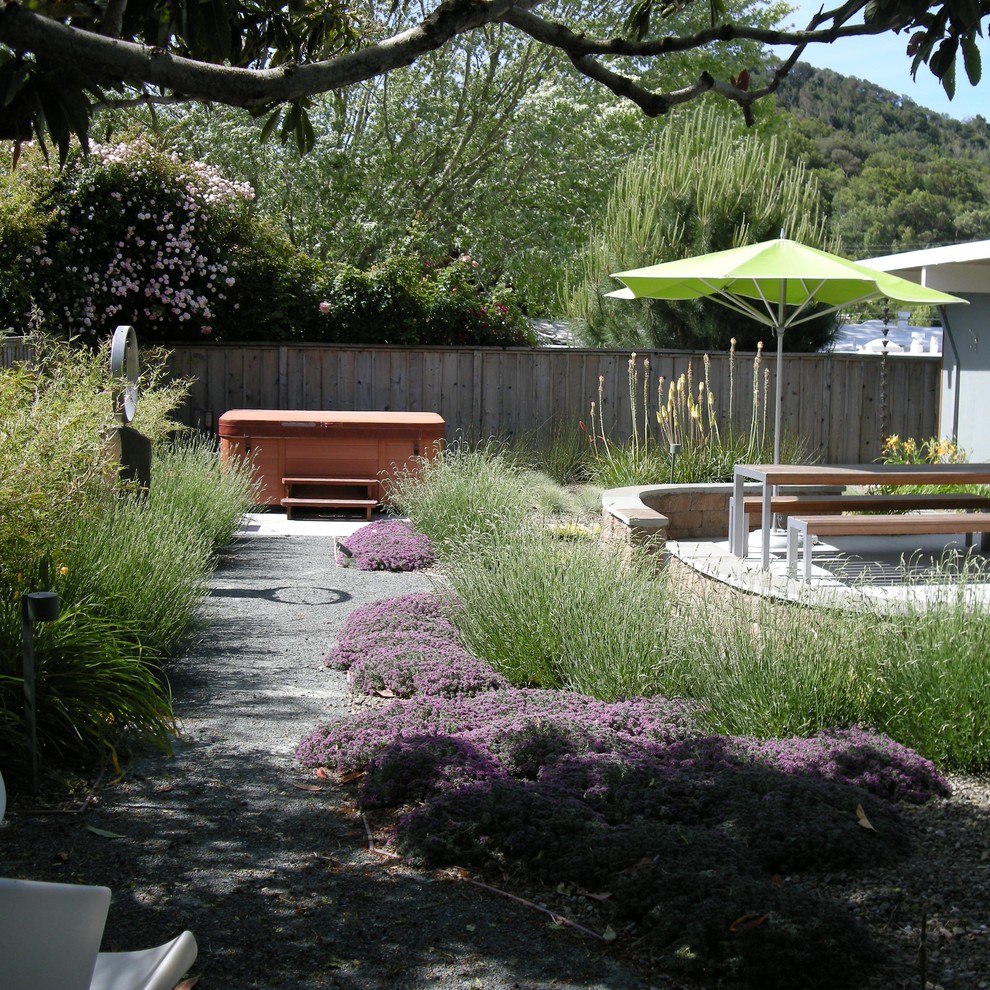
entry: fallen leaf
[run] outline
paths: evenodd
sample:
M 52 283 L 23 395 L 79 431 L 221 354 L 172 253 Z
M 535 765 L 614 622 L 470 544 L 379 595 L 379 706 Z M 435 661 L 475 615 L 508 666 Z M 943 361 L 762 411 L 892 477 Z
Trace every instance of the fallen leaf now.
M 592 892 L 581 890 L 580 889 L 579 894 L 599 902 L 603 903 L 612 898 L 613 894 L 610 892 Z
M 92 833 L 102 837 L 113 839 L 126 838 L 127 836 L 90 825 L 87 825 L 83 827 Z
M 354 771 L 341 777 L 340 782 L 342 784 L 346 784 L 354 781 L 360 779 L 365 776 L 365 771 Z
M 856 815 L 858 823 L 861 827 L 868 829 L 875 832 L 877 831 L 868 818 L 861 804 L 856 806 Z
M 315 772 L 315 776 L 319 779 L 324 780 L 329 779 L 329 776 L 325 768 L 321 767 L 318 767 Z
M 377 696 L 385 698 L 394 698 L 395 696 L 394 692 L 388 689 L 384 689 L 382 690 L 377 690 L 375 693 Z
M 319 793 L 323 791 L 322 787 L 318 785 L 313 785 L 294 783 L 293 786 L 296 789 L 309 792 L 315 792 Z
M 617 933 L 609 925 L 602 934 L 602 939 L 606 942 L 610 942 L 614 941 L 617 937 Z

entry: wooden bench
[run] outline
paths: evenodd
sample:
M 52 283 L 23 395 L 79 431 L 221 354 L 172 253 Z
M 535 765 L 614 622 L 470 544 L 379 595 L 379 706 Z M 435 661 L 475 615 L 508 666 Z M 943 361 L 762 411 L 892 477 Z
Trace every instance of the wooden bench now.
M 343 477 L 291 476 L 282 478 L 282 483 L 287 494 L 279 502 L 286 510 L 286 519 L 293 519 L 293 510 L 300 507 L 319 508 L 354 509 L 363 511 L 366 519 L 371 519 L 373 511 L 379 503 L 378 494 L 379 479 L 368 477 Z
M 919 493 L 859 495 L 795 493 L 771 496 L 771 514 L 778 516 L 787 516 L 799 512 L 810 515 L 840 514 L 846 512 L 887 512 L 910 511 L 922 509 L 982 511 L 990 511 L 990 497 L 965 493 L 941 493 L 923 494 Z M 758 496 L 747 496 L 743 499 L 745 527 L 744 540 L 748 540 L 750 518 L 762 515 L 762 498 Z M 735 497 L 729 497 L 729 546 L 735 547 L 733 527 Z
M 802 547 L 804 570 L 803 581 L 808 582 L 811 576 L 811 538 L 815 536 L 872 536 L 876 535 L 897 536 L 915 535 L 966 534 L 967 546 L 971 545 L 973 534 L 981 534 L 981 550 L 987 552 L 990 529 L 990 512 L 924 512 L 915 514 L 831 515 L 788 516 L 787 536 L 787 567 L 789 576 L 797 577 L 799 539 Z

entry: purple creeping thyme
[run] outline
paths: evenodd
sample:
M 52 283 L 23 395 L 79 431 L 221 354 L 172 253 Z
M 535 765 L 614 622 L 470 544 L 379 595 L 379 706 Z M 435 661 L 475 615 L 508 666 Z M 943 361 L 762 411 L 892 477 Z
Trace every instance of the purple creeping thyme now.
M 951 791 L 946 780 L 937 770 L 932 762 L 887 736 L 858 727 L 827 730 L 809 738 L 792 738 L 780 740 L 738 740 L 737 744 L 751 753 L 754 758 L 787 773 L 854 784 L 886 800 L 923 803 L 934 797 L 946 797 Z
M 361 570 L 409 571 L 430 566 L 435 560 L 431 541 L 426 535 L 415 531 L 408 523 L 394 520 L 380 520 L 361 527 L 342 543 L 351 552 L 354 565 Z
M 495 686 L 491 669 L 464 650 L 444 613 L 449 604 L 427 594 L 369 606 L 347 623 L 333 658 L 359 690 L 386 690 L 411 696 L 314 730 L 300 742 L 296 755 L 302 764 L 342 772 L 363 771 L 357 798 L 362 808 L 395 808 L 392 846 L 413 861 L 431 866 L 456 866 L 609 892 L 615 924 L 635 923 L 638 937 L 667 969 L 729 976 L 741 986 L 780 990 L 795 985 L 795 974 L 839 972 L 850 959 L 865 973 L 875 952 L 847 908 L 821 899 L 800 877 L 805 872 L 857 869 L 898 860 L 910 851 L 909 839 L 893 801 L 924 801 L 949 791 L 933 764 L 886 737 L 858 728 L 822 732 L 809 739 L 763 740 L 704 734 L 704 711 L 698 703 L 660 698 L 637 698 L 611 704 L 568 692 Z M 768 921 L 742 937 L 731 926 L 756 910 Z M 794 879 L 793 884 L 767 884 L 773 874 Z M 807 984 L 835 990 L 840 984 L 829 979 Z M 860 827 L 864 814 L 874 829 Z
M 305 766 L 324 766 L 343 773 L 364 769 L 371 758 L 398 736 L 437 733 L 460 736 L 477 744 L 506 750 L 514 732 L 523 740 L 535 724 L 544 723 L 573 727 L 572 743 L 583 751 L 590 749 L 622 751 L 648 744 L 669 743 L 698 733 L 698 707 L 687 702 L 657 698 L 608 703 L 582 695 L 551 690 L 513 688 L 485 692 L 469 697 L 425 696 L 391 702 L 385 706 L 312 731 L 300 744 L 296 755 Z M 558 757 L 561 752 L 557 733 L 548 748 Z M 540 761 L 533 755 L 526 758 L 529 767 Z
M 399 697 L 410 697 L 414 695 L 472 695 L 484 691 L 509 687 L 508 682 L 487 663 L 476 658 L 457 644 L 440 639 L 406 640 L 391 646 L 377 645 L 351 658 L 349 664 L 351 689 L 357 693 L 367 694 L 388 691 Z
M 457 632 L 444 612 L 454 604 L 432 592 L 421 592 L 386 600 L 374 602 L 354 610 L 345 621 L 336 645 L 325 658 L 326 665 L 339 669 L 348 669 L 362 654 L 381 645 L 385 646 L 394 645 L 398 642 L 457 641 Z
M 387 807 L 425 800 L 439 793 L 456 790 L 471 783 L 508 778 L 508 773 L 485 748 L 476 746 L 466 739 L 439 734 L 398 736 L 372 759 L 360 787 L 359 802 L 363 808 Z

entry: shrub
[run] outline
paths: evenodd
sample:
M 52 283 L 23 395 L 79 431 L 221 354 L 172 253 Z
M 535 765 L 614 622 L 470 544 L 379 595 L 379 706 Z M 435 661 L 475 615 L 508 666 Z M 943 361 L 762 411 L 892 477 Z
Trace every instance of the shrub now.
M 488 548 L 504 544 L 530 515 L 532 503 L 522 472 L 514 466 L 505 448 L 493 440 L 476 446 L 460 437 L 432 456 L 419 459 L 387 484 L 386 497 L 391 507 L 409 518 L 414 528 L 429 537 L 439 560 L 443 562 L 459 556 L 472 556 Z
M 0 586 L 13 587 L 16 573 L 29 585 L 37 579 L 41 565 L 56 566 L 60 552 L 58 541 L 69 527 L 100 513 L 117 481 L 107 448 L 107 437 L 115 427 L 107 345 L 94 352 L 72 350 L 67 346 L 39 336 L 32 339 L 33 363 L 0 370 L 0 499 L 5 507 L 0 517 Z M 134 425 L 155 441 L 167 435 L 174 425 L 167 415 L 185 392 L 185 382 L 165 383 L 161 355 L 146 351 L 142 380 L 142 398 Z
M 622 547 L 561 538 L 541 525 L 533 525 L 482 551 L 450 561 L 445 569 L 460 606 L 451 616 L 467 646 L 517 686 L 566 688 L 610 700 L 660 692 L 664 689 L 667 658 L 673 652 L 671 623 L 657 620 L 675 607 L 677 591 L 666 575 L 652 575 L 629 567 Z
M 122 618 L 108 618 L 90 602 L 74 602 L 67 596 L 58 622 L 36 626 L 35 657 L 38 760 L 42 769 L 63 773 L 66 769 L 89 767 L 109 758 L 119 768 L 119 755 L 134 748 L 152 745 L 168 752 L 176 729 L 167 688 L 140 642 L 139 630 Z M 7 606 L 0 610 L 0 762 L 8 779 L 22 775 L 26 769 L 26 743 L 21 709 L 22 683 L 20 675 L 20 609 Z
M 89 154 L 75 153 L 60 172 L 35 155 L 25 160 L 43 175 L 47 189 L 43 201 L 51 204 L 51 219 L 25 259 L 24 276 L 33 288 L 34 299 L 49 328 L 95 341 L 119 322 L 138 325 L 143 339 L 196 339 L 214 332 L 221 308 L 229 301 L 239 276 L 230 253 L 247 221 L 247 204 L 253 194 L 249 187 L 228 182 L 210 167 L 196 162 L 186 163 L 156 150 L 148 141 L 141 139 L 115 145 L 93 145 Z
M 228 181 L 214 167 L 160 150 L 141 136 L 115 145 L 92 144 L 89 155 L 75 149 L 63 170 L 56 169 L 35 152 L 26 151 L 14 175 L 0 180 L 6 199 L 0 214 L 0 324 L 19 328 L 42 319 L 49 330 L 95 342 L 119 323 L 136 324 L 143 340 L 291 340 L 407 344 L 531 345 L 536 342 L 508 288 L 482 286 L 470 259 L 434 266 L 410 254 L 398 254 L 365 271 L 343 264 L 327 264 L 296 249 L 278 226 L 256 218 L 249 208 L 255 194 L 248 184 Z
M 73 351 L 67 345 L 38 341 L 34 366 L 0 370 L 0 495 L 7 511 L 0 515 L 0 764 L 15 771 L 23 764 L 20 596 L 30 590 L 56 590 L 63 608 L 60 619 L 39 629 L 36 649 L 38 717 L 43 759 L 48 768 L 116 756 L 123 748 L 150 743 L 166 748 L 175 727 L 161 669 L 192 629 L 216 552 L 230 537 L 249 502 L 250 479 L 247 467 L 222 470 L 215 447 L 193 437 L 167 443 L 170 424 L 166 414 L 183 390 L 183 383 L 161 384 L 161 366 L 144 369 L 146 385 L 135 423 L 154 440 L 151 490 L 145 498 L 135 495 L 119 480 L 107 446 L 107 434 L 113 427 L 107 352 Z
M 365 271 L 345 264 L 327 268 L 326 297 L 320 308 L 324 321 L 323 340 L 409 345 L 534 346 L 536 340 L 510 290 L 501 284 L 489 289 L 479 283 L 470 257 L 438 265 L 404 252 L 392 255 Z

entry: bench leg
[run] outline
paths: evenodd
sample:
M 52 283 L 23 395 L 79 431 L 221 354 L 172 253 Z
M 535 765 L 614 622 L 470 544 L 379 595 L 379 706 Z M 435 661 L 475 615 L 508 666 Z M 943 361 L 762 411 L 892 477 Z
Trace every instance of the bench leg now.
M 728 502 L 728 510 L 729 514 L 728 525 L 728 541 L 730 552 L 738 556 L 737 547 L 734 536 L 735 499 L 734 496 L 730 496 Z
M 788 577 L 792 578 L 796 577 L 797 565 L 798 543 L 798 527 L 789 523 L 787 534 L 787 547 L 786 560 Z
M 807 524 L 798 518 L 788 520 L 787 543 L 787 573 L 790 578 L 797 578 L 799 546 L 800 540 L 803 568 L 803 579 L 806 584 L 811 580 L 811 538 L 808 532 Z

